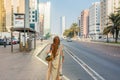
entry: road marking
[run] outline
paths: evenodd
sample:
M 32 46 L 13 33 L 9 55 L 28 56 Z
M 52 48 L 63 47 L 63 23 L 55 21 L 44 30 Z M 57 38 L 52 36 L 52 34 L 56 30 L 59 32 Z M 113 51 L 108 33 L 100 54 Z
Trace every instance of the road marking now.
M 47 62 L 46 62 L 37 56 L 39 53 L 39 51 L 37 51 L 37 54 L 36 52 L 35 57 L 43 63 L 48 66 Z M 63 75 L 63 78 L 66 80 L 70 80 L 70 79 Z
M 95 80 L 106 80 L 96 72 L 91 68 L 84 62 L 79 58 L 75 55 L 73 54 L 72 53 L 69 49 L 69 52 L 66 48 L 65 51 L 79 64 L 91 77 Z
M 47 63 L 36 55 L 35 57 L 39 60 L 46 65 L 49 65 Z

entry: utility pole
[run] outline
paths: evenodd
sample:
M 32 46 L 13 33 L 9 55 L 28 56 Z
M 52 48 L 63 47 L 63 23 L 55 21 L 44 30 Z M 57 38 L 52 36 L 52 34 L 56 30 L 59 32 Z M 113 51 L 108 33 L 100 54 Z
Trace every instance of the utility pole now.
M 24 33 L 24 46 L 26 46 L 26 34 L 25 34 L 26 32 L 26 28 L 29 28 L 29 0 L 25 0 L 25 20 Z

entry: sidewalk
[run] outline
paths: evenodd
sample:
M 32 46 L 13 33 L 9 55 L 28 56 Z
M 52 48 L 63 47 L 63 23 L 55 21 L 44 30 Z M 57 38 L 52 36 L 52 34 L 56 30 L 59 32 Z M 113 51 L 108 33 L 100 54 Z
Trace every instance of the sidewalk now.
M 35 51 L 33 54 L 33 51 L 32 51 L 28 53 L 23 52 L 19 52 L 19 45 L 14 45 L 14 49 L 12 54 L 11 51 L 11 47 L 10 45 L 5 48 L 2 46 L 0 46 L 0 80 L 45 80 L 47 70 L 47 66 L 45 65 L 34 56 L 35 55 Z M 41 51 L 47 43 L 47 41 L 43 43 L 45 44 L 41 45 L 40 42 L 41 41 L 37 41 L 37 49 L 38 47 L 40 52 Z

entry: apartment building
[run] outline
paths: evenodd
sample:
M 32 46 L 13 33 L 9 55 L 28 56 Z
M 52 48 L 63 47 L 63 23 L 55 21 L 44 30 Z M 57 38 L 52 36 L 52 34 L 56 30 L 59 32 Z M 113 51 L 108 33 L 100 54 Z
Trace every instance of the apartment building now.
M 40 20 L 44 20 L 44 21 L 42 21 L 42 24 L 40 25 L 40 29 L 42 29 L 42 31 L 43 33 L 42 33 L 43 35 L 42 36 L 45 36 L 46 34 L 50 33 L 51 27 L 50 26 L 51 24 L 50 23 L 52 22 L 50 21 L 50 10 L 51 10 L 51 4 L 50 1 L 44 3 L 41 3 L 39 4 L 39 12 L 40 14 L 39 15 L 43 17 L 40 17 Z M 41 18 L 42 18 L 42 19 Z M 41 31 L 41 30 L 40 30 Z
M 0 32 L 5 32 L 6 30 L 5 23 L 6 25 L 5 16 L 5 11 L 4 4 L 4 0 L 0 0 Z
M 25 0 L 19 0 L 19 8 L 18 13 L 25 13 Z
M 39 6 L 39 0 L 30 0 L 30 5 L 29 14 L 29 18 L 30 28 L 34 29 L 36 32 L 40 33 L 39 28 L 39 8 L 38 10 Z
M 4 5 L 5 4 L 6 18 L 6 28 L 8 32 L 12 31 L 10 30 L 12 26 L 13 28 L 12 21 L 12 1 L 10 0 L 3 0 L 5 1 Z
M 96 2 L 94 3 L 93 3 L 89 9 L 89 35 L 91 38 L 96 40 L 99 39 L 100 35 L 100 2 Z
M 81 12 L 81 16 L 79 17 L 81 17 L 81 21 L 80 26 L 81 33 L 80 33 L 82 37 L 87 38 L 88 36 L 89 23 L 89 10 L 84 10 Z
M 60 17 L 60 32 L 61 32 L 60 34 L 62 37 L 65 30 L 66 26 L 65 20 L 65 16 L 61 16 L 63 17 Z
M 120 8 L 120 0 L 100 0 L 100 5 L 101 5 L 100 7 L 101 11 L 100 18 L 100 30 L 101 34 L 103 31 L 106 26 L 106 25 L 109 21 L 108 17 L 111 13 L 115 13 L 118 9 L 119 6 Z

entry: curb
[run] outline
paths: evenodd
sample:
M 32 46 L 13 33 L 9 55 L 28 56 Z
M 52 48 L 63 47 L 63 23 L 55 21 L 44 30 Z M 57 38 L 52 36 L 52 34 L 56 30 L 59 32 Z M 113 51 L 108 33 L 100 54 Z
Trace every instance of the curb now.
M 102 42 L 97 42 L 91 41 L 91 43 L 96 43 L 105 45 L 114 46 L 120 47 L 120 44 L 115 44 Z
M 92 41 L 86 41 L 76 40 L 74 41 L 85 42 L 93 43 L 105 45 L 112 46 L 120 47 L 120 44 L 115 44 L 102 42 Z

